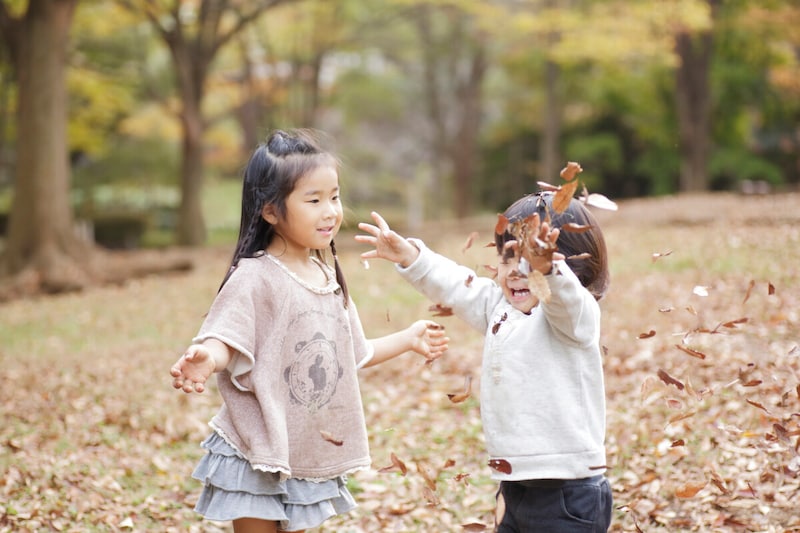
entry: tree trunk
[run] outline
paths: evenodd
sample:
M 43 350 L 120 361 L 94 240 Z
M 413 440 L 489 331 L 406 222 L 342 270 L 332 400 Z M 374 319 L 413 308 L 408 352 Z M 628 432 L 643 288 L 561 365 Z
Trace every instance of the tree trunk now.
M 697 35 L 683 32 L 676 35 L 675 47 L 680 63 L 676 71 L 676 102 L 678 121 L 680 161 L 679 191 L 684 192 L 706 191 L 709 187 L 708 164 L 711 146 L 710 118 L 711 114 L 710 64 L 712 55 L 713 41 L 712 31 L 708 30 Z M 710 0 L 712 19 L 717 0 Z
M 47 291 L 59 291 L 80 288 L 88 283 L 91 246 L 78 238 L 73 229 L 73 219 L 69 197 L 70 178 L 66 133 L 67 111 L 65 72 L 70 29 L 77 0 L 31 0 L 25 17 L 9 21 L 19 30 L 14 32 L 15 41 L 11 46 L 19 90 L 17 116 L 17 161 L 14 180 L 14 195 L 9 217 L 8 238 L 1 271 L 6 275 L 30 274 L 31 281 Z
M 470 73 L 459 94 L 460 122 L 451 154 L 453 159 L 452 164 L 454 171 L 454 212 L 457 218 L 464 218 L 472 213 L 472 184 L 476 168 L 478 141 L 482 111 L 482 86 L 487 66 L 485 50 L 481 43 L 477 43 L 471 59 Z
M 560 72 L 559 65 L 548 59 L 545 64 L 545 110 L 542 139 L 540 150 L 540 175 L 537 179 L 549 183 L 558 184 L 562 181 L 558 180 L 561 160 L 559 152 L 561 129 L 561 117 L 560 104 L 558 98 L 558 83 Z

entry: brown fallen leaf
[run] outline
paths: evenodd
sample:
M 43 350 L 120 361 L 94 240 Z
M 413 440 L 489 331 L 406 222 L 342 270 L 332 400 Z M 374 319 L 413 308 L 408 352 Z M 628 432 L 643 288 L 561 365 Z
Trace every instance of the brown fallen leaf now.
M 692 498 L 698 493 L 707 485 L 708 481 L 704 481 L 695 483 L 689 482 L 683 485 L 677 489 L 675 493 L 676 497 L 684 499 Z
M 478 532 L 487 530 L 488 528 L 487 526 L 481 523 L 475 522 L 470 523 L 462 524 L 462 530 L 469 532 Z
M 637 339 L 645 339 L 653 337 L 656 333 L 655 330 L 651 330 L 646 333 L 642 333 L 638 335 Z

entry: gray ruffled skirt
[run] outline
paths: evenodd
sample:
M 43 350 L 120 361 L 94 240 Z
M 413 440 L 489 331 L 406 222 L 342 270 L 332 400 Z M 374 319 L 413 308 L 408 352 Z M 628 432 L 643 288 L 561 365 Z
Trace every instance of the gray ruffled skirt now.
M 214 431 L 201 445 L 208 452 L 201 460 L 193 473 L 193 477 L 203 482 L 204 488 L 194 509 L 209 520 L 228 521 L 247 517 L 279 522 L 279 529 L 286 531 L 302 530 L 317 527 L 331 517 L 348 512 L 357 506 L 347 487 L 343 476 L 320 482 L 292 478 L 281 480 L 279 473 L 270 473 L 252 469 L 248 461 Z

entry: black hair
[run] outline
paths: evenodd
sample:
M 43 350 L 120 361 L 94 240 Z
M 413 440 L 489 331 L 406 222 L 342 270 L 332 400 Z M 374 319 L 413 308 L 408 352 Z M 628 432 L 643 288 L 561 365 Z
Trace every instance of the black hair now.
M 512 223 L 523 220 L 537 213 L 542 221 L 548 220 L 552 228 L 560 228 L 569 223 L 590 227 L 587 231 L 578 232 L 561 230 L 556 243 L 559 252 L 565 256 L 567 265 L 576 275 L 582 284 L 598 301 L 604 296 L 610 283 L 610 275 L 608 267 L 608 255 L 604 237 L 595 217 L 579 199 L 572 198 L 567 208 L 559 214 L 553 208 L 552 203 L 554 195 L 549 192 L 541 192 L 522 197 L 511 205 L 503 215 Z M 503 254 L 506 242 L 517 239 L 507 230 L 502 234 L 495 234 L 495 244 L 499 255 Z
M 265 205 L 272 205 L 278 218 L 286 218 L 286 200 L 300 179 L 311 171 L 323 165 L 338 167 L 339 162 L 332 154 L 322 149 L 313 134 L 307 130 L 293 130 L 289 132 L 276 129 L 264 143 L 258 145 L 251 156 L 243 172 L 241 216 L 238 240 L 229 268 L 220 286 L 220 290 L 237 266 L 241 258 L 254 257 L 263 254 L 276 235 L 274 226 L 263 218 L 262 211 Z M 349 296 L 345 280 L 338 261 L 335 245 L 332 239 L 331 246 L 337 282 L 341 287 L 346 307 Z M 318 259 L 325 261 L 323 251 L 314 250 Z

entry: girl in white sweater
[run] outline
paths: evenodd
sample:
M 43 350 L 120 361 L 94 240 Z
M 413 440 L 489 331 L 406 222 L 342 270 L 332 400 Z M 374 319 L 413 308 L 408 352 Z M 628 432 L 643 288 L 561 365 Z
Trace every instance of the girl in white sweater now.
M 396 263 L 400 275 L 433 301 L 453 309 L 454 313 L 485 335 L 480 393 L 481 413 L 492 477 L 500 481 L 496 519 L 499 532 L 606 532 L 611 520 L 612 496 L 605 472 L 605 395 L 600 343 L 600 300 L 609 285 L 606 244 L 595 218 L 576 198 L 560 213 L 553 208 L 553 193 L 540 193 L 520 198 L 499 219 L 495 236 L 498 259 L 496 279 L 477 276 L 475 272 L 431 251 L 419 240 L 400 237 L 377 212 L 372 214 L 375 224 L 358 224 L 363 233 L 355 239 L 375 248 L 361 255 L 364 259 L 383 258 Z

